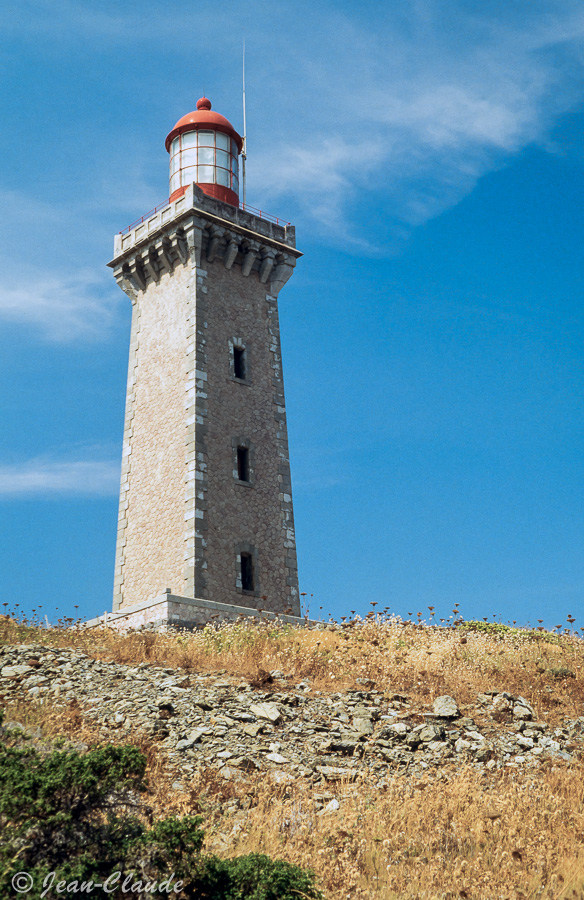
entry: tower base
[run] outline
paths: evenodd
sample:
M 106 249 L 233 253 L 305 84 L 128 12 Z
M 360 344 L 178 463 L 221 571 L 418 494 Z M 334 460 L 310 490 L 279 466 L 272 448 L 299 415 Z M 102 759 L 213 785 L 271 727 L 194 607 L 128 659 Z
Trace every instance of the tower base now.
M 172 630 L 194 630 L 209 624 L 219 624 L 225 622 L 235 622 L 244 618 L 260 621 L 275 620 L 293 625 L 317 624 L 306 618 L 283 614 L 275 614 L 271 612 L 195 598 L 188 598 L 165 593 L 151 600 L 125 608 L 122 612 L 111 613 L 107 612 L 82 624 L 87 628 L 102 627 L 107 626 L 121 632 L 139 630 L 167 631 Z

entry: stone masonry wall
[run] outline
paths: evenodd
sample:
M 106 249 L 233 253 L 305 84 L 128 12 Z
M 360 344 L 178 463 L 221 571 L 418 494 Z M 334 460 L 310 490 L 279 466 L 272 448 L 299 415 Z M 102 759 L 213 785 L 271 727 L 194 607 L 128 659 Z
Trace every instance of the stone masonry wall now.
M 205 442 L 207 473 L 206 511 L 204 521 L 207 546 L 204 579 L 197 596 L 221 602 L 298 613 L 296 563 L 289 479 L 288 447 L 284 406 L 277 305 L 254 272 L 245 278 L 238 266 L 228 270 L 220 260 L 207 265 L 205 305 L 206 334 L 207 398 L 208 415 Z M 253 481 L 243 484 L 237 478 L 234 449 L 239 442 L 249 446 L 253 455 Z M 254 560 L 255 591 L 242 592 L 238 562 L 241 551 L 251 552 Z M 233 345 L 245 347 L 247 375 L 243 382 L 233 376 Z
M 174 272 L 162 275 L 159 283 L 151 283 L 138 297 L 139 330 L 135 364 L 134 395 L 127 457 L 129 461 L 127 503 L 121 608 L 159 595 L 168 587 L 178 592 L 183 590 L 185 511 L 185 390 L 187 374 L 186 362 L 188 266 L 178 266 Z

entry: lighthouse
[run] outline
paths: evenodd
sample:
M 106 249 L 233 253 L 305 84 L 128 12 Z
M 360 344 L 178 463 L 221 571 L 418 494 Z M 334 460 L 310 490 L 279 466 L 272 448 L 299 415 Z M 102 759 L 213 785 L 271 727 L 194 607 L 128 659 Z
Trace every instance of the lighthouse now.
M 169 199 L 116 236 L 111 266 L 117 283 L 132 301 L 132 317 L 123 444 L 112 620 L 128 627 L 190 627 L 255 611 L 296 617 L 300 615 L 294 522 L 278 312 L 278 294 L 292 274 L 298 257 L 294 228 L 289 223 L 239 204 L 239 159 L 244 142 L 227 118 L 214 111 L 208 98 L 201 98 L 192 112 L 180 118 L 165 140 L 170 162 Z

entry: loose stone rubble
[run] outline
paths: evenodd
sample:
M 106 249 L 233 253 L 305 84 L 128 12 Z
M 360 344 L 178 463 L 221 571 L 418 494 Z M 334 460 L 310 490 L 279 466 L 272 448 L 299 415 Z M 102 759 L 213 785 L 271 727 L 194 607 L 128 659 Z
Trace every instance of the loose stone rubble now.
M 133 666 L 95 660 L 76 650 L 46 648 L 37 644 L 0 647 L 0 702 L 21 699 L 57 705 L 76 702 L 87 723 L 98 727 L 102 739 L 122 738 L 129 741 L 140 731 L 160 741 L 172 770 L 185 784 L 198 767 L 217 768 L 226 779 L 244 778 L 247 772 L 265 772 L 277 783 L 285 784 L 300 777 L 316 782 L 352 781 L 365 774 L 380 783 L 398 773 L 417 775 L 463 760 L 478 768 L 534 768 L 546 759 L 569 761 L 584 748 L 584 716 L 555 729 L 536 719 L 536 712 L 524 698 L 490 690 L 477 695 L 473 715 L 463 715 L 453 697 L 436 697 L 430 709 L 417 708 L 407 695 L 370 689 L 331 693 L 312 692 L 307 681 L 294 684 L 280 672 L 273 672 L 274 690 L 257 689 L 237 676 L 188 674 L 183 671 L 144 664 Z

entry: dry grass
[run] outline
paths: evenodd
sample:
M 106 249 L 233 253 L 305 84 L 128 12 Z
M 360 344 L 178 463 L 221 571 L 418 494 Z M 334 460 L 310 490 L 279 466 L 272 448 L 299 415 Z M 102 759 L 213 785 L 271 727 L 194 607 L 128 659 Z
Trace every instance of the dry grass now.
M 303 780 L 284 787 L 257 775 L 227 782 L 214 770 L 200 771 L 182 792 L 169 790 L 174 779 L 159 748 L 142 735 L 132 739 L 147 755 L 151 805 L 158 814 L 200 812 L 205 815 L 209 849 L 227 856 L 259 850 L 316 870 L 328 900 L 371 898 L 378 900 L 444 900 L 448 898 L 548 900 L 573 900 L 584 897 L 584 763 L 548 764 L 536 774 L 515 769 L 485 773 L 461 766 L 441 769 L 439 775 L 417 780 L 399 776 L 380 789 L 364 780 L 352 785 L 314 786 Z M 499 635 L 371 621 L 345 630 L 315 630 L 244 624 L 220 627 L 185 635 L 142 634 L 118 635 L 113 632 L 31 628 L 8 619 L 0 620 L 0 643 L 24 642 L 81 649 L 94 657 L 134 664 L 143 662 L 201 672 L 224 672 L 254 680 L 259 670 L 279 669 L 290 676 L 290 684 L 308 677 L 313 689 L 337 691 L 355 684 L 355 678 L 375 681 L 377 689 L 409 693 L 414 704 L 428 704 L 437 694 L 450 693 L 473 713 L 478 691 L 502 689 L 526 697 L 550 724 L 582 714 L 584 642 L 574 636 L 514 631 Z M 41 727 L 48 736 L 60 734 L 91 744 L 104 738 L 85 724 L 77 706 L 59 710 L 22 703 L 8 708 L 8 717 Z M 315 794 L 327 789 L 342 803 L 339 811 L 318 817 Z
M 208 850 L 227 856 L 259 851 L 316 870 L 328 900 L 443 900 L 464 897 L 476 900 L 575 900 L 584 896 L 584 765 L 551 765 L 537 775 L 515 772 L 487 774 L 464 768 L 442 770 L 441 776 L 415 780 L 397 777 L 381 791 L 368 781 L 327 786 L 342 803 L 337 812 L 319 817 L 315 800 L 324 788 L 301 781 L 282 787 L 256 776 L 226 782 L 215 769 L 200 771 L 182 792 L 169 790 L 173 778 L 158 747 L 140 734 L 134 741 L 147 755 L 149 792 L 145 799 L 156 815 L 204 813 Z M 9 706 L 8 717 L 32 726 L 39 725 L 47 738 L 61 735 L 90 744 L 100 743 L 98 733 L 85 725 L 76 706 L 58 710 L 22 703 Z
M 485 900 L 489 898 L 581 898 L 584 894 L 584 851 L 582 847 L 584 816 L 582 768 L 549 769 L 539 779 L 499 775 L 485 779 L 475 771 L 463 770 L 452 774 L 449 782 L 393 780 L 382 793 L 366 783 L 338 788 L 337 797 L 346 796 L 337 812 L 320 817 L 316 815 L 311 787 L 296 785 L 286 790 L 259 784 L 252 792 L 254 805 L 248 813 L 237 813 L 217 821 L 210 847 L 229 855 L 259 850 L 317 870 L 329 900 L 370 897 L 379 900 L 470 897 Z
M 414 704 L 427 705 L 435 696 L 446 693 L 454 696 L 462 708 L 475 705 L 477 693 L 487 690 L 505 690 L 525 697 L 551 725 L 566 717 L 576 718 L 582 713 L 584 700 L 584 641 L 572 635 L 557 635 L 546 632 L 513 630 L 501 634 L 410 625 L 394 620 L 385 622 L 371 620 L 343 629 L 306 629 L 270 624 L 241 623 L 207 628 L 195 633 L 173 634 L 136 633 L 121 635 L 108 628 L 88 631 L 62 628 L 50 629 L 26 626 L 8 618 L 0 618 L 0 644 L 23 642 L 81 649 L 93 657 L 135 665 L 144 662 L 159 666 L 199 672 L 220 672 L 255 680 L 260 670 L 281 670 L 294 683 L 307 678 L 313 690 L 338 691 L 355 686 L 357 679 L 372 681 L 378 690 L 409 693 Z

